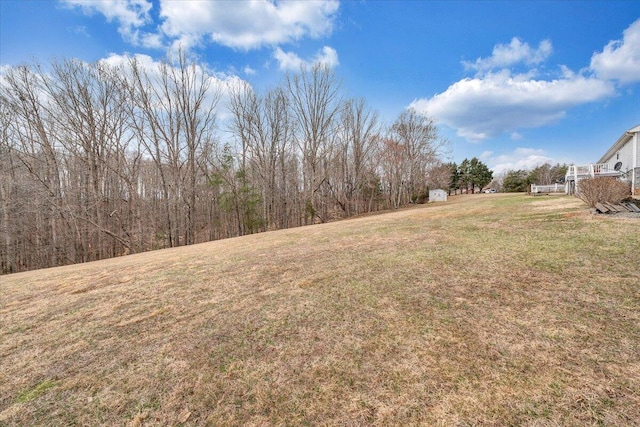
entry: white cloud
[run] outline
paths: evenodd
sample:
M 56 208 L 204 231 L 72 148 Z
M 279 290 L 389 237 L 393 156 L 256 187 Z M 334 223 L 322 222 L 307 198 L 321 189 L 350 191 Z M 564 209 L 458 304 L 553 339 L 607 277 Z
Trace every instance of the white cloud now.
M 280 69 L 285 70 L 297 70 L 301 68 L 305 63 L 298 55 L 292 52 L 285 52 L 279 47 L 274 50 L 273 57 L 279 62 Z
M 152 6 L 151 2 L 147 0 L 93 0 L 89 2 L 85 0 L 61 0 L 65 3 L 70 6 L 80 7 L 85 13 L 90 13 L 98 12 L 105 16 L 109 22 L 115 20 L 127 27 L 140 27 L 149 21 L 149 12 Z
M 333 29 L 333 22 L 340 3 L 336 0 L 276 2 L 262 0 L 221 2 L 217 1 L 183 1 L 161 0 L 161 16 L 164 20 L 162 30 L 165 34 L 179 42 L 183 47 L 188 48 L 199 42 L 204 36 L 212 41 L 228 47 L 247 50 L 261 47 L 266 45 L 273 46 L 298 40 L 304 37 L 317 38 L 331 33 Z
M 519 38 L 514 37 L 508 45 L 501 44 L 495 45 L 491 56 L 487 58 L 478 58 L 475 62 L 463 61 L 464 69 L 482 72 L 507 67 L 521 63 L 528 65 L 534 65 L 546 61 L 553 51 L 552 45 L 549 40 L 543 40 L 539 45 L 537 49 L 533 49 L 528 43 L 523 43 Z
M 494 177 L 510 170 L 531 170 L 545 163 L 554 164 L 558 162 L 546 154 L 545 150 L 522 147 L 520 147 L 511 152 L 496 156 L 490 151 L 483 152 L 480 158 L 494 173 Z
M 63 4 L 79 8 L 86 14 L 100 13 L 110 22 L 116 21 L 119 26 L 118 30 L 124 39 L 133 45 L 151 48 L 169 47 L 174 50 L 179 48 L 187 50 L 200 44 L 212 42 L 232 48 L 247 50 L 297 41 L 305 37 L 316 38 L 331 34 L 339 6 L 339 0 L 280 1 L 256 0 L 217 1 L 183 0 L 160 0 L 159 18 L 162 22 L 156 27 L 150 28 L 154 24 L 150 14 L 153 4 L 150 0 L 60 0 Z
M 158 37 L 139 30 L 143 27 L 151 22 L 149 13 L 152 7 L 151 1 L 147 0 L 94 0 L 90 1 L 82 0 L 61 0 L 63 4 L 73 7 L 77 7 L 87 14 L 99 13 L 105 16 L 108 22 L 116 21 L 120 25 L 118 30 L 125 40 L 135 45 L 139 45 L 147 47 L 158 47 Z
M 137 40 L 139 45 L 148 48 L 154 48 L 158 49 L 163 47 L 163 39 L 161 35 L 156 33 L 148 33 L 137 31 L 135 35 L 135 39 Z
M 336 67 L 339 63 L 338 55 L 336 50 L 328 46 L 324 46 L 320 53 L 316 57 L 314 62 L 323 64 L 331 68 Z
M 245 66 L 243 70 L 246 75 L 254 75 L 258 72 L 256 70 L 247 65 L 248 66 Z
M 112 67 L 122 67 L 126 65 L 130 59 L 134 58 L 143 69 L 154 74 L 159 74 L 160 62 L 155 61 L 153 58 L 147 55 L 140 54 L 136 54 L 132 56 L 127 55 L 123 55 L 112 53 L 107 57 L 100 60 L 100 62 Z
M 591 59 L 590 68 L 595 71 L 600 78 L 610 80 L 617 80 L 621 83 L 630 83 L 640 81 L 640 19 L 638 19 L 623 32 L 623 39 L 609 42 L 600 53 L 594 53 Z
M 565 116 L 567 110 L 578 105 L 603 99 L 614 95 L 615 89 L 611 83 L 592 78 L 575 75 L 569 78 L 562 78 L 554 80 L 537 80 L 521 75 L 512 76 L 507 70 L 497 73 L 490 73 L 483 77 L 469 78 L 461 80 L 451 85 L 447 90 L 428 99 L 415 100 L 410 106 L 420 112 L 433 117 L 438 121 L 457 130 L 457 134 L 471 141 L 478 141 L 523 128 L 535 128 L 555 122 Z
M 542 77 L 536 67 L 548 60 L 553 51 L 551 40 L 542 40 L 536 49 L 518 38 L 513 38 L 509 44 L 499 44 L 494 47 L 491 56 L 471 62 L 463 61 L 465 69 L 477 72 L 473 78 L 465 78 L 450 85 L 446 90 L 431 97 L 415 100 L 409 106 L 456 130 L 457 134 L 472 142 L 477 142 L 509 132 L 513 141 L 521 138 L 520 129 L 542 127 L 562 119 L 570 109 L 588 103 L 604 100 L 616 95 L 616 81 L 622 84 L 640 81 L 640 18 L 624 30 L 622 40 L 611 41 L 601 51 L 592 55 L 590 67 L 576 73 L 564 65 L 559 65 L 554 77 Z M 518 72 L 510 70 L 517 65 Z
M 338 55 L 335 49 L 325 45 L 311 60 L 305 60 L 301 58 L 296 54 L 292 52 L 285 52 L 279 47 L 274 50 L 273 56 L 278 62 L 281 70 L 299 71 L 301 67 L 307 67 L 316 64 L 321 64 L 331 68 L 335 67 L 339 64 Z

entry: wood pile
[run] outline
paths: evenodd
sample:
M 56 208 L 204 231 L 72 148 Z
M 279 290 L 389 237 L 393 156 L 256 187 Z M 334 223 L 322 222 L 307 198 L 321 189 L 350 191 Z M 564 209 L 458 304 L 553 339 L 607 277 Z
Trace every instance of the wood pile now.
M 633 203 L 629 202 L 622 202 L 619 204 L 612 204 L 605 202 L 595 204 L 595 209 L 597 213 L 610 214 L 631 212 L 634 213 L 640 213 L 640 208 Z

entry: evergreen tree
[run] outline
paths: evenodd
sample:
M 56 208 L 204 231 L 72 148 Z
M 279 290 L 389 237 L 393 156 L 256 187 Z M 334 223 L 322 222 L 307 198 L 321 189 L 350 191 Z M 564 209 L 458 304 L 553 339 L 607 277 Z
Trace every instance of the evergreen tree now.
M 471 177 L 470 162 L 466 157 L 459 166 L 458 171 L 460 185 L 460 189 L 464 188 L 467 193 L 471 184 Z
M 447 164 L 450 170 L 449 194 L 450 196 L 452 190 L 456 191 L 458 187 L 460 180 L 460 175 L 458 166 L 455 162 L 451 162 Z
M 523 192 L 527 191 L 527 187 L 529 183 L 529 173 L 524 170 L 509 170 L 506 174 L 503 180 L 503 191 L 508 192 Z
M 471 192 L 474 193 L 476 188 L 480 189 L 490 183 L 493 177 L 493 172 L 483 163 L 474 156 L 470 161 L 466 157 L 458 167 L 455 176 L 456 181 L 455 182 L 460 184 L 460 188 L 465 188 L 468 192 L 471 188 Z
M 483 163 L 475 157 L 469 162 L 470 168 L 470 172 L 472 187 L 472 192 L 475 192 L 475 187 L 481 189 L 490 183 L 493 178 L 493 172 Z

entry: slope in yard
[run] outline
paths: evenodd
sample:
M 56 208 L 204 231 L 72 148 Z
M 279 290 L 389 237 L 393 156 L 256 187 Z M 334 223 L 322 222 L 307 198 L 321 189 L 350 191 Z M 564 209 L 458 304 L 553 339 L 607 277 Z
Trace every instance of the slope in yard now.
M 640 425 L 640 227 L 637 220 L 591 216 L 579 199 L 564 197 L 543 199 L 501 194 L 454 197 L 451 202 L 328 224 L 273 232 L 79 265 L 0 277 L 0 425 Z

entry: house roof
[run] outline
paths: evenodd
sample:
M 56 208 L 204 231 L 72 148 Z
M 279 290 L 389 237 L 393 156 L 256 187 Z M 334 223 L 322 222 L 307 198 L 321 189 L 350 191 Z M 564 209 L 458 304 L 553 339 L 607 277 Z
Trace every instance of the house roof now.
M 623 133 L 620 137 L 609 149 L 600 159 L 597 163 L 603 163 L 607 161 L 611 156 L 628 142 L 632 138 L 635 133 L 640 133 L 640 124 L 630 129 Z

